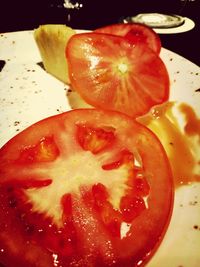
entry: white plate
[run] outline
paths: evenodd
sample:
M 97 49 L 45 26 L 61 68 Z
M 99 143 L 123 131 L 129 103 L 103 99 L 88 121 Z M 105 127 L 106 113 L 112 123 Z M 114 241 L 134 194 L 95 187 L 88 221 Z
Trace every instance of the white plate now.
M 7 61 L 0 74 L 0 147 L 11 138 L 25 128 L 35 122 L 46 117 L 69 110 L 70 108 L 66 95 L 67 86 L 46 73 L 37 63 L 41 62 L 41 58 L 34 40 L 32 31 L 19 32 L 0 34 L 0 59 Z M 168 230 L 162 243 L 152 259 L 147 265 L 149 267 L 200 267 L 200 183 L 191 183 L 176 190 L 174 208 L 171 221 Z M 200 88 L 200 68 L 191 62 L 176 54 L 166 49 L 162 48 L 161 57 L 165 63 L 169 72 L 171 85 L 170 94 L 170 100 L 189 103 L 200 117 L 200 93 L 198 89 Z
M 158 13 L 143 13 L 137 15 L 133 17 L 129 17 L 124 19 L 124 23 L 132 22 L 143 23 L 153 28 L 157 33 L 162 34 L 170 34 L 181 33 L 186 32 L 192 30 L 195 26 L 195 24 L 193 20 L 189 18 L 176 15 L 169 15 Z M 170 27 L 174 22 L 174 25 L 178 24 L 179 20 L 180 22 L 181 24 L 176 26 Z M 159 21 L 160 23 L 161 26 L 159 26 Z

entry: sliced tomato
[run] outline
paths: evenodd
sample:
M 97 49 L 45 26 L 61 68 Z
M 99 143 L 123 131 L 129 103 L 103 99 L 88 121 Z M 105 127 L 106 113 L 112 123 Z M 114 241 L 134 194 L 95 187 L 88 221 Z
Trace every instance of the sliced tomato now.
M 103 109 L 116 110 L 127 114 L 133 117 L 136 117 L 145 114 L 153 105 L 161 103 L 169 99 L 169 77 L 165 66 L 161 59 L 145 45 L 139 44 L 132 46 L 130 42 L 121 37 L 107 34 L 97 33 L 74 34 L 68 43 L 66 51 L 66 56 L 68 60 L 70 80 L 74 90 L 78 92 L 83 99 L 89 104 L 95 107 Z
M 89 109 L 78 109 L 45 119 L 31 126 L 20 133 L 3 146 L 0 151 L 0 262 L 7 267 L 34 267 L 49 267 L 53 266 L 74 267 L 134 266 L 149 259 L 157 247 L 165 233 L 170 218 L 173 202 L 173 188 L 171 172 L 168 160 L 161 144 L 152 132 L 129 117 L 118 112 Z
M 161 49 L 161 41 L 159 36 L 154 30 L 147 26 L 143 24 L 135 23 L 128 23 L 126 24 L 115 24 L 103 27 L 95 30 L 95 32 L 112 34 L 114 35 L 121 36 L 125 38 L 134 44 L 136 44 L 140 43 L 145 44 L 150 48 L 156 53 L 159 54 Z

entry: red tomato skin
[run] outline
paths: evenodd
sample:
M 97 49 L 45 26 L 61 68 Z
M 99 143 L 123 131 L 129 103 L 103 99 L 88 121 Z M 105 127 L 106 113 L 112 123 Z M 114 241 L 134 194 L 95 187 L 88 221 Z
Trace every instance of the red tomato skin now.
M 51 184 L 49 179 L 46 177 L 46 182 L 29 183 L 29 176 L 25 175 L 23 176 L 21 171 L 25 168 L 41 167 L 44 168 L 44 164 L 50 164 L 50 162 L 37 162 L 18 161 L 23 149 L 27 151 L 27 147 L 32 147 L 49 136 L 53 137 L 54 142 L 58 147 L 59 152 L 58 157 L 64 154 L 65 156 L 82 151 L 84 150 L 75 138 L 78 124 L 87 126 L 91 129 L 91 126 L 102 129 L 113 129 L 116 138 L 115 142 L 115 146 L 108 146 L 106 152 L 112 155 L 116 153 L 117 148 L 120 152 L 124 151 L 124 147 L 132 153 L 136 148 L 142 159 L 145 171 L 151 173 L 148 177 L 148 182 L 150 189 L 145 184 L 143 192 L 139 184 L 139 195 L 147 194 L 149 189 L 151 193 L 149 201 L 150 208 L 145 210 L 133 220 L 129 235 L 122 239 L 117 237 L 118 231 L 118 214 L 110 205 L 107 201 L 109 194 L 105 186 L 96 184 L 91 190 L 91 195 L 95 199 L 94 204 L 101 210 L 100 200 L 106 204 L 106 215 L 108 211 L 116 215 L 116 220 L 113 222 L 108 221 L 108 228 L 112 232 L 113 226 L 116 237 L 109 236 L 109 242 L 111 242 L 114 250 L 114 255 L 113 262 L 107 261 L 99 254 L 95 255 L 88 264 L 95 267 L 106 267 L 110 266 L 117 267 L 122 267 L 137 266 L 139 261 L 146 262 L 156 249 L 166 230 L 170 219 L 173 203 L 173 186 L 171 170 L 169 164 L 166 154 L 161 144 L 158 139 L 150 130 L 136 122 L 129 117 L 123 114 L 118 112 L 89 109 L 80 109 L 57 115 L 43 120 L 31 126 L 20 133 L 3 146 L 0 151 L 0 229 L 0 246 L 1 250 L 0 257 L 0 261 L 8 267 L 18 266 L 33 267 L 54 267 L 56 259 L 52 255 L 52 251 L 45 248 L 43 240 L 37 240 L 31 241 L 28 235 L 24 235 L 24 229 L 17 220 L 13 220 L 17 209 L 13 206 L 11 210 L 8 206 L 7 198 L 12 186 L 19 195 L 19 190 L 16 185 L 19 181 L 19 187 L 23 190 L 27 187 L 27 183 L 21 181 L 28 181 L 29 186 L 47 187 Z M 73 222 L 73 217 L 82 212 L 82 217 L 77 218 L 75 225 L 71 225 L 72 232 L 76 228 L 79 242 L 87 232 L 92 229 L 93 238 L 98 234 L 98 242 L 103 242 L 109 234 L 101 224 L 91 229 L 91 224 L 85 224 L 83 218 L 91 219 L 92 225 L 98 222 L 98 217 L 91 218 L 91 203 L 86 210 L 83 200 L 82 202 L 75 197 L 72 202 L 72 195 L 66 194 L 61 200 L 62 205 L 68 216 L 62 218 L 67 221 Z M 86 259 L 80 260 L 79 255 L 73 259 L 67 258 L 61 265 L 65 267 L 72 266 L 87 267 L 87 263 Z M 123 153 L 125 163 L 129 162 L 131 158 L 131 153 Z M 42 215 L 35 214 L 36 218 L 41 218 L 35 222 L 43 222 Z M 26 210 L 31 208 L 30 204 L 26 204 Z M 67 147 L 64 140 L 69 142 Z M 95 158 L 100 154 L 93 154 Z M 121 159 L 119 166 L 123 164 Z M 150 231 L 149 227 L 150 223 L 152 227 Z M 38 175 L 39 180 L 43 178 Z M 163 191 L 162 197 L 159 193 Z M 18 200 L 22 197 L 20 194 Z M 12 205 L 16 205 L 13 201 Z M 48 235 L 50 241 L 51 236 Z M 105 153 L 100 150 L 100 153 Z
M 159 35 L 151 28 L 143 24 L 137 23 L 129 23 L 125 24 L 114 24 L 110 25 L 100 28 L 96 29 L 95 32 L 111 34 L 124 37 L 125 38 L 134 44 L 138 43 L 142 43 L 145 44 L 157 54 L 159 55 L 159 54 L 161 50 L 161 41 Z
M 161 58 L 146 46 L 142 44 L 131 45 L 130 42 L 121 37 L 108 34 L 98 33 L 83 33 L 74 35 L 68 43 L 66 50 L 66 56 L 68 60 L 69 70 L 69 74 L 72 88 L 79 93 L 82 98 L 89 104 L 97 108 L 108 110 L 113 110 L 122 112 L 134 118 L 143 115 L 149 111 L 152 106 L 163 103 L 169 99 L 169 76 L 166 67 Z

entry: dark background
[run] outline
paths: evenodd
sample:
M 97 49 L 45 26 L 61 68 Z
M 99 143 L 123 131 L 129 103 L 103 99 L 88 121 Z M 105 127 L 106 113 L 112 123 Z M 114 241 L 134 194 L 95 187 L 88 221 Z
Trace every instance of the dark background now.
M 36 28 L 41 24 L 50 23 L 62 23 L 77 29 L 93 29 L 110 24 L 119 22 L 123 18 L 129 16 L 133 16 L 139 13 L 156 12 L 167 14 L 175 14 L 191 18 L 196 24 L 194 29 L 185 33 L 171 34 L 160 34 L 162 46 L 175 52 L 185 57 L 200 66 L 200 0 L 162 0 L 158 1 L 152 0 L 84 0 L 70 0 L 74 5 L 77 1 L 82 7 L 71 9 L 67 9 L 63 7 L 64 0 L 39 0 L 31 1 L 25 0 L 11 1 L 3 0 L 0 6 L 0 32 L 6 32 L 24 30 L 30 30 Z

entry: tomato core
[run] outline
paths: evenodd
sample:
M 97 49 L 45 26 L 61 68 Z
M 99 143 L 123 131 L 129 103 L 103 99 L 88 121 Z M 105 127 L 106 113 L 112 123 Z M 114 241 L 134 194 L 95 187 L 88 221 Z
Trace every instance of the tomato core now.
M 119 63 L 118 66 L 118 70 L 123 74 L 127 72 L 128 71 L 128 67 L 127 64 L 123 63 Z

